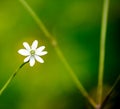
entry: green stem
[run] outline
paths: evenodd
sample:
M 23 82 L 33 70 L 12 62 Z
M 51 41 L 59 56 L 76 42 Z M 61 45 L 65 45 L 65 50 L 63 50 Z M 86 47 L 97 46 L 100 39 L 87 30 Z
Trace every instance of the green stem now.
M 47 38 L 51 40 L 50 41 L 54 48 L 58 56 L 63 63 L 66 68 L 70 74 L 74 82 L 84 97 L 86 97 L 91 105 L 95 108 L 96 106 L 96 104 L 88 94 L 86 90 L 84 88 L 81 83 L 78 79 L 74 72 L 68 63 L 59 47 L 58 48 L 57 42 L 53 37 L 48 31 L 40 19 L 31 8 L 27 3 L 25 0 L 20 0 L 20 1 L 22 4 L 27 10 L 36 22 Z
M 105 49 L 106 35 L 107 24 L 108 12 L 109 4 L 109 0 L 104 0 L 103 9 L 102 21 L 101 32 L 100 48 L 100 56 L 99 60 L 100 58 L 99 63 L 99 68 L 98 83 L 98 105 L 100 105 L 102 101 L 102 97 L 103 83 L 103 79 L 104 65 L 105 53 Z
M 0 95 L 2 95 L 3 91 L 5 90 L 12 80 L 16 75 L 21 68 L 27 63 L 29 62 L 24 62 L 26 63 L 22 63 L 16 70 L 10 77 L 5 84 L 0 91 Z
M 46 28 L 40 19 L 31 8 L 27 3 L 25 0 L 19 0 L 27 10 L 31 15 L 41 29 L 47 38 L 52 39 L 51 35 L 50 34 L 47 30 Z
M 59 47 L 57 46 L 56 45 L 55 50 L 61 60 L 68 71 L 72 79 L 82 94 L 89 102 L 94 108 L 96 108 L 96 104 L 93 100 L 89 95 L 85 89 L 82 85 L 81 83 L 76 76 L 73 70 L 72 69 L 63 55 Z
M 107 105 L 106 104 L 110 98 L 110 97 L 116 88 L 119 87 L 120 81 L 120 75 L 119 75 L 112 87 L 106 96 L 104 100 L 101 105 L 101 108 L 99 109 L 105 109 L 103 108 Z

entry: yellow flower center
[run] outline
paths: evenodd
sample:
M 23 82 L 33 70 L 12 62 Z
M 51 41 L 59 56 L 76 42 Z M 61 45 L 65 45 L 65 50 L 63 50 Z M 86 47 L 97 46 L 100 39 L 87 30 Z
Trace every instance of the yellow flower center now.
M 30 51 L 31 55 L 35 55 L 35 50 L 32 50 Z

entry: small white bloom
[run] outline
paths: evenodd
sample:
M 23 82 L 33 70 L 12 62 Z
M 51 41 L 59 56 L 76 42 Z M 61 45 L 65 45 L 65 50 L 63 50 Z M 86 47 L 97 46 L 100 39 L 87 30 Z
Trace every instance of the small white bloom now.
M 43 51 L 45 48 L 45 46 L 40 46 L 42 47 L 37 48 L 38 44 L 38 41 L 36 40 L 34 41 L 33 42 L 31 46 L 28 46 L 30 45 L 26 42 L 23 42 L 23 47 L 24 45 L 25 49 L 22 49 L 18 50 L 18 53 L 24 56 L 28 56 L 24 59 L 24 63 L 25 62 L 29 61 L 31 67 L 34 66 L 35 62 L 35 60 L 36 60 L 41 63 L 44 63 L 44 60 L 39 56 L 42 56 L 48 53 L 46 52 L 48 51 Z

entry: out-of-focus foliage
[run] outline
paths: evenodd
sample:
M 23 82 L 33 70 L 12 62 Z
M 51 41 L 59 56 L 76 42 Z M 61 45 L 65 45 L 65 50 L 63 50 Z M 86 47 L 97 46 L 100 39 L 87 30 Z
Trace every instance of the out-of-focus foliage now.
M 56 54 L 53 48 L 45 36 L 36 23 L 19 1 L 20 0 L 0 0 L 0 87 L 2 87 L 11 74 L 23 61 L 24 57 L 20 56 L 17 52 L 17 50 L 23 47 L 22 44 L 25 41 L 32 43 L 32 41 L 36 39 L 39 40 L 39 45 L 45 45 L 48 52 L 48 54 L 43 57 L 46 63 L 42 64 L 36 63 L 36 65 L 32 68 L 27 65 L 23 68 L 5 91 L 1 97 L 0 95 L 0 109 L 64 109 L 79 109 L 88 107 L 86 101 L 76 87 L 66 69 Z M 96 89 L 98 76 L 99 47 L 100 35 L 101 24 L 102 6 L 103 0 L 26 0 L 28 3 L 41 19 L 46 26 L 50 33 L 56 38 L 61 49 L 68 62 L 75 72 L 77 76 L 84 86 L 88 92 L 92 92 L 92 90 Z M 120 0 L 110 0 L 110 4 L 108 22 L 107 36 L 106 43 L 106 54 L 105 65 L 104 84 L 111 86 L 120 72 L 120 58 L 119 39 L 120 11 Z

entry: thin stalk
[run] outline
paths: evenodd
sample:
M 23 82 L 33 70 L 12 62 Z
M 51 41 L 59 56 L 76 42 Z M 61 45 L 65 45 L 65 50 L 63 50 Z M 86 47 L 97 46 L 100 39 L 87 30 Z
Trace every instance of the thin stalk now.
M 3 92 L 7 87 L 14 78 L 19 71 L 27 62 L 23 63 L 15 70 L 15 71 L 10 77 L 1 89 L 0 91 L 0 95 L 2 95 Z
M 112 94 L 117 87 L 119 87 L 120 81 L 120 74 L 116 80 L 108 93 L 105 98 L 101 105 L 101 108 L 99 109 L 104 109 L 104 108 L 106 104 L 110 98 Z
M 93 100 L 89 95 L 81 83 L 76 76 L 73 70 L 72 69 L 63 55 L 59 47 L 57 46 L 56 45 L 55 50 L 61 60 L 68 71 L 72 79 L 82 94 L 89 102 L 94 108 L 96 108 L 96 104 Z
M 99 67 L 98 82 L 98 97 L 97 95 L 98 101 L 98 105 L 100 105 L 102 101 L 102 96 L 103 84 L 103 80 L 104 66 L 105 53 L 105 49 L 106 37 L 107 21 L 108 15 L 109 1 L 110 0 L 104 0 L 103 9 L 102 21 L 101 25 L 102 23 L 101 28 L 101 33 L 100 48 L 100 52 L 99 63 Z
M 50 42 L 53 46 L 58 56 L 63 63 L 66 68 L 70 74 L 74 82 L 84 97 L 86 97 L 91 105 L 95 108 L 96 106 L 96 104 L 88 94 L 86 90 L 84 88 L 81 83 L 78 79 L 74 72 L 68 63 L 59 47 L 58 48 L 57 42 L 51 34 L 50 34 L 45 26 L 40 19 L 36 14 L 27 3 L 25 0 L 20 0 L 20 1 L 22 4 L 27 10 L 36 22 L 45 35 L 46 37 L 46 38 L 50 39 Z
M 22 4 L 27 10 L 31 15 L 41 29 L 45 35 L 48 39 L 52 39 L 51 35 L 50 34 L 47 30 L 46 28 L 40 19 L 36 14 L 27 3 L 25 0 L 19 0 Z

